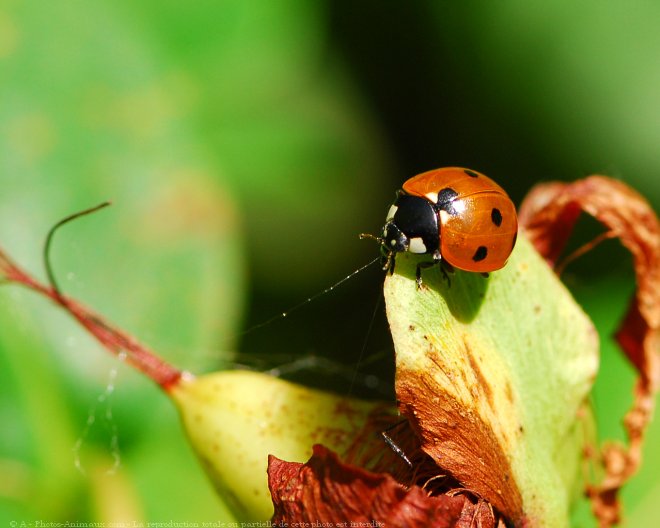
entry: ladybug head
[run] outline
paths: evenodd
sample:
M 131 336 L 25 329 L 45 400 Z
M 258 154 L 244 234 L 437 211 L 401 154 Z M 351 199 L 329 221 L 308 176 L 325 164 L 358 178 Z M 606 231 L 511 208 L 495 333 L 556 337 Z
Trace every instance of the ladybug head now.
M 394 203 L 390 208 L 380 237 L 368 234 L 361 234 L 360 238 L 368 238 L 376 240 L 381 246 L 383 269 L 393 271 L 395 254 L 399 252 L 409 252 L 419 254 L 436 254 L 439 249 L 440 234 L 438 220 L 438 214 L 432 203 L 425 198 L 409 195 L 401 190 Z
M 381 247 L 383 252 L 388 254 L 398 252 L 408 251 L 410 246 L 410 241 L 406 235 L 392 220 L 388 220 L 383 228 L 383 231 L 381 239 Z
M 404 194 L 400 194 L 390 209 L 382 234 L 382 249 L 385 254 L 389 255 L 393 253 L 407 251 L 419 254 L 432 254 L 439 248 L 439 237 L 438 216 L 431 202 L 423 198 Z

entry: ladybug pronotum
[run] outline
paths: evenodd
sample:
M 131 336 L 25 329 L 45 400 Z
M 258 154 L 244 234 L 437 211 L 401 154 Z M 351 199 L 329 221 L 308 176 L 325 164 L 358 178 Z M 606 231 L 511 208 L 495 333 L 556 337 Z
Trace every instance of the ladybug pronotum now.
M 433 255 L 433 263 L 421 263 L 417 269 L 417 282 L 421 285 L 421 268 L 442 261 L 445 265 L 472 272 L 486 273 L 500 269 L 504 266 L 515 245 L 517 234 L 517 217 L 514 205 L 504 190 L 490 178 L 478 172 L 466 168 L 450 167 L 425 172 L 406 181 L 389 211 L 380 241 L 386 261 L 385 268 L 392 270 L 395 253 L 402 252 Z

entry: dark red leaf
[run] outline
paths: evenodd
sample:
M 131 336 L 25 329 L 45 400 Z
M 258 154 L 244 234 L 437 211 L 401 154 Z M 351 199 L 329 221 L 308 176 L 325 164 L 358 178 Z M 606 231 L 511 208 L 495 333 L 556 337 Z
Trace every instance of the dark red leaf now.
M 305 464 L 282 461 L 273 456 L 269 457 L 269 485 L 275 508 L 273 522 L 278 525 L 299 523 L 303 526 L 361 526 L 414 528 L 419 527 L 442 528 L 493 527 L 498 526 L 495 515 L 491 507 L 468 492 L 462 493 L 458 490 L 446 495 L 429 496 L 426 491 L 417 486 L 407 487 L 399 483 L 388 473 L 373 473 L 358 467 L 342 463 L 337 455 L 320 445 L 315 445 L 311 459 Z

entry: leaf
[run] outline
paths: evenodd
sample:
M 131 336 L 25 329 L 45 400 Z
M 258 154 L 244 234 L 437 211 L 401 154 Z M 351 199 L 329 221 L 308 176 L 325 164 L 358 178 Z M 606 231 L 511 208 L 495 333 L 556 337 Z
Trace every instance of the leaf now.
M 555 182 L 539 185 L 532 190 L 521 207 L 520 221 L 539 251 L 552 266 L 556 263 L 580 215 L 584 212 L 592 216 L 608 229 L 601 238 L 617 238 L 633 255 L 637 287 L 627 313 L 616 334 L 617 341 L 640 375 L 635 390 L 633 405 L 623 421 L 630 441 L 628 447 L 612 444 L 606 446 L 603 457 L 606 473 L 603 481 L 589 490 L 595 512 L 605 527 L 617 523 L 620 517 L 620 506 L 617 498 L 618 490 L 636 471 L 640 463 L 644 434 L 652 415 L 655 403 L 654 396 L 660 382 L 660 225 L 656 215 L 643 197 L 621 182 L 605 177 L 596 175 L 568 184 Z
M 221 496 L 233 498 L 233 505 L 239 518 L 265 521 L 272 516 L 273 510 L 266 477 L 268 455 L 273 455 L 290 460 L 306 460 L 310 455 L 313 443 L 321 443 L 338 452 L 346 453 L 373 413 L 386 412 L 389 407 L 377 402 L 366 402 L 304 387 L 261 373 L 245 371 L 228 371 L 209 374 L 197 378 L 185 377 L 167 391 L 179 409 L 188 436 L 207 473 Z
M 598 338 L 590 321 L 525 237 L 521 236 L 506 267 L 487 278 L 462 271 L 450 276 L 450 286 L 437 268 L 424 272 L 424 288 L 417 290 L 414 271 L 420 258 L 406 254 L 397 254 L 396 271 L 384 281 L 387 312 L 396 351 L 396 389 L 401 413 L 409 419 L 425 450 L 440 468 L 493 505 L 513 525 L 566 527 L 573 495 L 580 490 L 578 468 L 588 437 L 589 411 L 586 402 L 598 365 Z
M 192 446 L 220 495 L 238 518 L 265 521 L 272 516 L 272 506 L 266 482 L 266 458 L 271 454 L 294 459 L 306 459 L 313 443 L 321 442 L 337 451 L 365 459 L 370 453 L 370 443 L 382 449 L 384 444 L 373 436 L 356 446 L 356 439 L 363 439 L 372 420 L 392 420 L 392 408 L 388 404 L 362 401 L 307 388 L 260 373 L 244 371 L 217 372 L 198 377 L 182 371 L 165 361 L 135 339 L 74 299 L 63 295 L 55 287 L 41 284 L 0 249 L 0 279 L 26 287 L 56 303 L 80 323 L 85 330 L 110 352 L 118 356 L 156 383 L 176 404 Z

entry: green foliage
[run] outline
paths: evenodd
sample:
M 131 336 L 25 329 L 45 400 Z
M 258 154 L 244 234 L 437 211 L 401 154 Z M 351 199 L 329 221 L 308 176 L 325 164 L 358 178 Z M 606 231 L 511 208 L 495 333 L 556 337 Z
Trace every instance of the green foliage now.
M 367 260 L 374 246 L 356 241 L 356 233 L 377 230 L 396 187 L 413 173 L 443 165 L 470 165 L 498 179 L 518 199 L 537 180 L 576 178 L 590 172 L 605 172 L 628 180 L 657 206 L 659 80 L 656 63 L 660 42 L 657 4 L 580 3 L 556 2 L 530 8 L 527 2 L 413 2 L 384 8 L 380 2 L 158 2 L 9 1 L 0 6 L 0 245 L 31 270 L 39 270 L 43 237 L 50 226 L 65 215 L 111 198 L 114 207 L 68 226 L 57 237 L 52 260 L 63 290 L 81 299 L 182 367 L 201 372 L 232 356 L 243 317 L 260 320 L 318 291 Z M 111 521 L 92 506 L 98 483 L 75 470 L 73 448 L 84 430 L 90 408 L 103 392 L 118 361 L 108 357 L 64 315 L 25 291 L 0 289 L 0 420 L 0 474 L 0 521 L 33 516 Z M 136 508 L 125 515 L 149 520 L 232 518 L 214 500 L 183 438 L 175 411 L 159 392 L 120 365 L 111 402 L 122 458 L 121 476 L 133 483 Z M 606 343 L 631 287 L 620 278 L 626 264 L 612 243 L 569 271 L 568 278 L 596 325 L 607 348 L 597 383 L 596 415 L 603 431 L 616 431 L 621 399 L 629 390 L 625 364 L 609 361 L 618 352 Z M 658 421 L 650 429 L 642 473 L 624 491 L 626 510 L 638 526 L 658 518 Z M 318 350 L 346 323 L 348 307 L 337 318 L 295 328 L 304 350 L 292 350 L 287 341 L 267 347 L 270 355 Z M 80 454 L 89 473 L 112 467 L 112 437 L 99 418 Z M 178 478 L 197 500 L 176 495 L 169 459 Z M 359 349 L 366 330 L 359 325 L 346 349 Z M 344 304 L 356 309 L 373 301 L 362 293 Z

